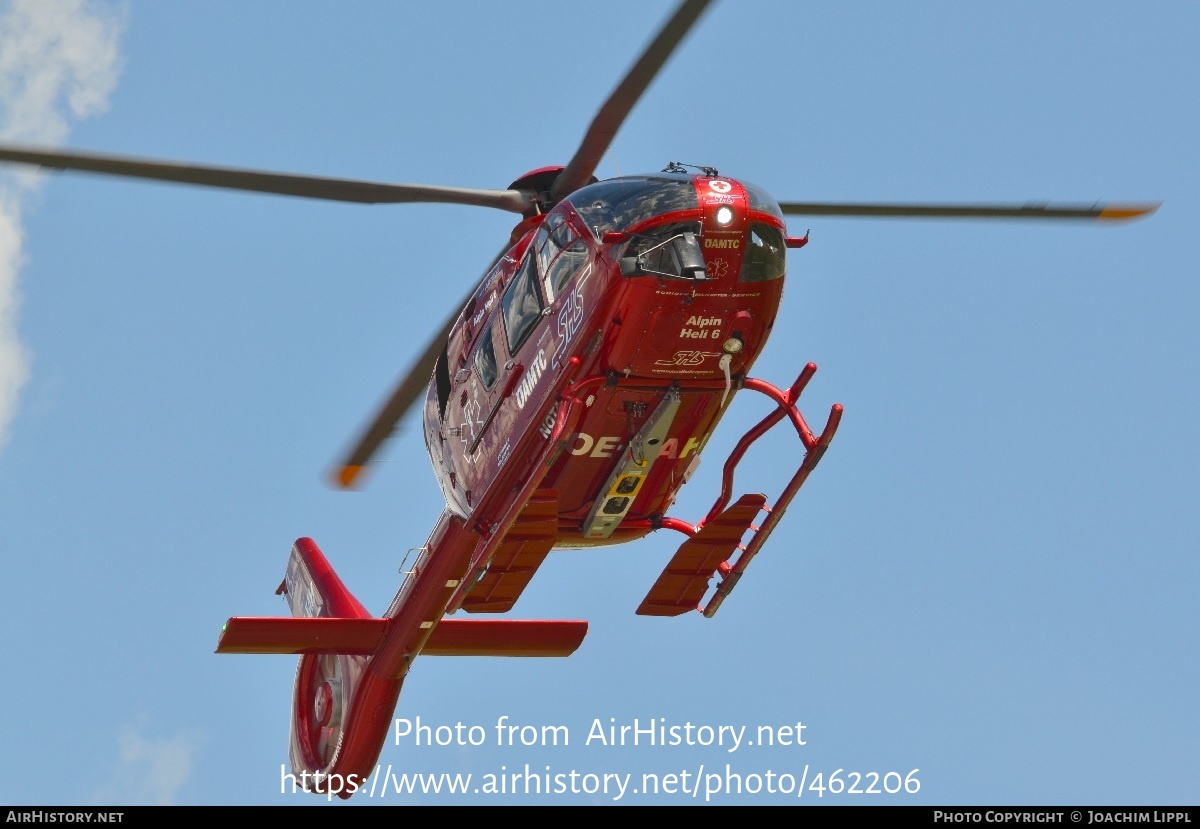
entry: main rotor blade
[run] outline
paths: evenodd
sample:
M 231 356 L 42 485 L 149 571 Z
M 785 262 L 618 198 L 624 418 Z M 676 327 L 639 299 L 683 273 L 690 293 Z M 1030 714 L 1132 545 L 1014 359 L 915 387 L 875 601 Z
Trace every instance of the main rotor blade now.
M 457 306 L 453 314 L 432 337 L 424 351 L 401 378 L 391 395 L 378 412 L 346 457 L 334 471 L 332 482 L 336 487 L 351 489 L 369 461 L 394 432 L 399 422 L 409 410 L 425 393 L 438 358 L 444 349 L 451 330 L 469 296 Z
M 550 195 L 555 203 L 586 184 L 596 169 L 624 120 L 670 56 L 709 4 L 711 0 L 684 0 L 675 12 L 597 113 L 574 156 L 554 183 Z
M 71 170 L 221 188 L 364 204 L 423 203 L 449 203 L 490 207 L 523 214 L 531 209 L 534 194 L 513 190 L 490 190 L 424 185 L 396 184 L 271 172 L 72 151 L 50 150 L 0 143 L 0 161 L 21 163 L 59 170 Z
M 438 331 L 432 337 L 424 351 L 401 378 L 390 397 L 380 409 L 346 457 L 334 470 L 331 479 L 335 486 L 346 489 L 352 488 L 370 460 L 394 432 L 400 420 L 425 393 L 438 359 L 446 345 L 451 330 L 476 289 L 474 288 L 460 301 Z M 510 249 L 506 246 L 496 257 L 485 273 L 490 272 L 492 268 Z
M 1157 210 L 1161 203 L 1125 204 L 1096 204 L 1088 206 L 1056 206 L 1034 203 L 1022 205 L 908 204 L 820 203 L 792 202 L 781 202 L 780 207 L 785 214 L 800 215 L 867 217 L 935 218 L 1061 219 L 1126 220 L 1151 214 Z

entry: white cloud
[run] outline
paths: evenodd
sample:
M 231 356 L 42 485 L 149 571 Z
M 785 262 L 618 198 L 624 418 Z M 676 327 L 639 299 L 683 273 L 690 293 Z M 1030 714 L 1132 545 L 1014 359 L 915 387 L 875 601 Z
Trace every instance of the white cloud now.
M 178 794 L 190 778 L 193 766 L 193 756 L 199 745 L 199 740 L 195 736 L 183 734 L 161 739 L 148 738 L 130 725 L 119 736 L 117 761 L 113 769 L 111 781 L 96 792 L 94 802 L 100 804 L 123 805 L 175 805 Z
M 28 377 L 29 363 L 27 352 L 17 337 L 16 323 L 19 300 L 16 283 L 18 271 L 22 261 L 20 217 L 16 199 L 0 190 L 0 447 L 4 442 L 7 425 L 15 409 L 18 395 Z
M 0 140 L 23 143 L 56 144 L 65 140 L 72 120 L 103 113 L 120 71 L 119 39 L 124 26 L 124 12 L 119 6 L 88 0 L 0 0 Z M 29 377 L 30 355 L 18 336 L 19 285 L 17 276 L 24 261 L 22 211 L 37 189 L 39 176 L 30 170 L 15 167 L 0 174 L 0 448 L 5 443 L 23 385 Z

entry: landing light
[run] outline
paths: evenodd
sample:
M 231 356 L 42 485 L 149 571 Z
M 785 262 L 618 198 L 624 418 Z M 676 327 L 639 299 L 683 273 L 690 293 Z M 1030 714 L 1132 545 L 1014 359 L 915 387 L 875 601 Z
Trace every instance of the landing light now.
M 733 221 L 734 215 L 733 210 L 727 206 L 720 206 L 716 212 L 716 220 L 718 224 L 723 226 L 729 224 Z
M 736 337 L 732 337 L 723 342 L 723 350 L 728 354 L 737 354 L 743 349 L 744 345 L 740 339 Z

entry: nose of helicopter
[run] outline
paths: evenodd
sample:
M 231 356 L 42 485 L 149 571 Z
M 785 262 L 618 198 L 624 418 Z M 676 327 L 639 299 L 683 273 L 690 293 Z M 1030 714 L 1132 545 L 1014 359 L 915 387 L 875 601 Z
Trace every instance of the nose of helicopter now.
M 723 284 L 728 291 L 728 280 L 736 280 L 742 293 L 755 293 L 751 283 L 771 282 L 783 277 L 786 263 L 786 242 L 782 213 L 777 202 L 766 192 L 752 184 L 714 177 L 697 177 L 695 182 L 702 214 L 702 246 L 709 280 Z
M 749 202 L 744 188 L 733 180 L 711 177 L 696 177 L 695 183 L 702 214 L 702 246 L 709 280 L 724 283 L 730 276 L 739 274 L 746 249 L 746 236 L 749 226 Z

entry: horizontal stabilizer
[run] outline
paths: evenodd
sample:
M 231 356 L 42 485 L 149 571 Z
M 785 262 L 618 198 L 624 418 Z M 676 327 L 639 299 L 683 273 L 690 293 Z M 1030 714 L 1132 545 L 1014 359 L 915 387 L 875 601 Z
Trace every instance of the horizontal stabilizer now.
M 294 617 L 233 617 L 226 623 L 218 643 L 217 653 L 322 654 L 371 655 L 383 637 L 389 621 L 381 618 L 349 619 Z M 427 655 L 459 656 L 568 656 L 580 646 L 588 630 L 587 621 L 527 620 L 465 620 L 445 619 L 437 625 L 422 651 Z
M 581 644 L 588 631 L 587 621 L 562 620 L 444 619 L 437 626 L 422 652 L 429 655 L 450 656 L 504 656 L 563 657 L 571 655 Z
M 761 494 L 744 495 L 734 504 L 702 527 L 700 531 L 683 543 L 654 584 L 637 610 L 638 615 L 661 616 L 676 616 L 695 609 L 708 589 L 709 581 L 721 563 L 727 560 L 739 546 L 741 539 L 765 504 L 767 498 Z
M 233 617 L 224 625 L 216 653 L 297 654 L 320 654 L 371 655 L 386 631 L 387 620 L 375 618 L 280 617 Z

